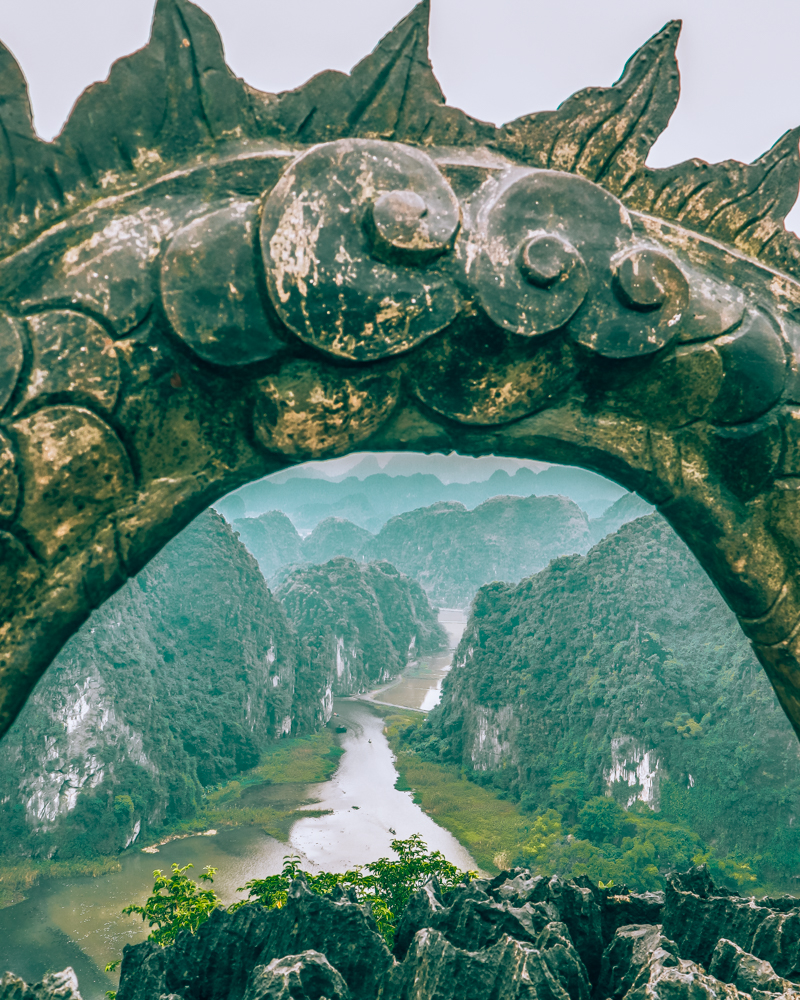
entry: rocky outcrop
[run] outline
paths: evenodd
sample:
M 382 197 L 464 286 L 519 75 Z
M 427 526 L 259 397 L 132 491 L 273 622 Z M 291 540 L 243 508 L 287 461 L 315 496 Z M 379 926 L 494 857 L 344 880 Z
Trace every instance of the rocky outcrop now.
M 759 900 L 722 892 L 716 888 L 705 869 L 695 869 L 688 876 L 673 875 L 668 878 L 664 924 L 665 932 L 676 941 L 682 955 L 707 967 L 712 963 L 720 939 L 724 939 L 771 965 L 777 975 L 789 979 L 800 980 L 800 900 L 791 897 Z M 723 968 L 723 960 L 720 956 L 717 967 Z
M 62 971 L 46 975 L 41 982 L 30 986 L 21 979 L 11 973 L 7 973 L 0 978 L 0 1000 L 82 1000 L 78 987 L 78 981 L 73 969 L 69 967 Z
M 418 583 L 407 578 L 386 562 L 364 564 L 342 557 L 321 565 L 304 566 L 290 571 L 275 592 L 295 629 L 315 679 L 322 678 L 333 695 L 349 695 L 386 682 L 400 673 L 410 661 L 446 646 L 447 638 L 427 597 Z
M 295 880 L 284 908 L 268 910 L 256 905 L 215 911 L 194 935 L 185 930 L 168 949 L 149 942 L 125 947 L 117 1000 L 374 1000 L 754 1000 L 800 1000 L 800 981 L 796 968 L 798 899 L 756 900 L 721 894 L 703 867 L 673 878 L 667 895 L 598 887 L 587 879 L 544 878 L 521 868 L 456 887 L 444 899 L 433 881 L 413 895 L 397 928 L 392 954 L 380 936 L 370 910 L 338 889 L 326 897 L 313 894 L 302 879 Z M 0 1000 L 80 1000 L 72 969 L 31 988 L 8 973 L 2 982 Z M 719 934 L 710 947 L 715 918 L 719 928 L 746 936 L 750 950 Z M 619 923 L 627 918 L 639 918 L 640 922 Z

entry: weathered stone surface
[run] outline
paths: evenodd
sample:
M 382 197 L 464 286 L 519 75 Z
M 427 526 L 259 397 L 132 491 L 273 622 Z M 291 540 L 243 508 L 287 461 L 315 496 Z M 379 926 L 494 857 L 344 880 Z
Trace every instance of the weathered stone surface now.
M 447 906 L 443 906 L 431 886 L 421 889 L 410 901 L 398 928 L 395 940 L 395 953 L 401 958 L 416 933 L 425 927 L 440 931 L 449 942 L 459 948 L 474 951 L 494 945 L 505 933 L 516 940 L 529 942 L 545 952 L 550 948 L 555 948 L 553 956 L 566 977 L 580 993 L 587 975 L 592 978 L 598 971 L 603 950 L 601 907 L 595 899 L 592 887 L 564 881 L 557 877 L 548 880 L 539 876 L 532 878 L 527 870 L 520 870 L 519 874 L 505 872 L 491 881 L 479 881 L 450 892 Z
M 73 969 L 69 967 L 62 971 L 46 975 L 41 982 L 29 986 L 21 979 L 8 972 L 0 979 L 0 1000 L 82 1000 L 78 988 L 78 981 Z
M 4 314 L 0 314 L 0 411 L 6 406 L 16 386 L 24 360 L 23 342 L 18 327 L 19 322 Z
M 176 226 L 171 213 L 161 206 L 143 208 L 137 213 L 108 214 L 87 218 L 69 234 L 56 230 L 29 245 L 21 253 L 0 262 L 0 294 L 22 312 L 49 306 L 55 308 L 68 304 L 78 310 L 95 312 L 113 325 L 117 336 L 122 336 L 138 324 L 156 300 L 156 262 L 161 242 Z
M 381 992 L 381 1000 L 481 1000 L 487 996 L 503 1000 L 515 1000 L 519 998 L 549 1000 L 581 1000 L 589 996 L 587 991 L 573 997 L 553 975 L 542 953 L 536 948 L 503 934 L 493 945 L 476 952 L 455 947 L 437 930 L 423 929 L 416 934 L 404 962 L 397 968 Z
M 19 449 L 21 467 L 26 487 L 19 524 L 32 540 L 32 547 L 45 562 L 52 562 L 86 546 L 100 521 L 113 513 L 119 501 L 132 491 L 133 481 L 126 452 L 111 428 L 90 411 L 77 407 L 55 406 L 44 408 L 12 425 Z
M 461 222 L 458 200 L 431 158 L 416 149 L 395 144 L 353 139 L 316 147 L 299 158 L 270 193 L 263 210 L 261 238 L 269 292 L 279 316 L 302 340 L 338 357 L 366 361 L 405 351 L 452 322 L 460 308 L 460 299 L 451 278 L 436 271 L 414 267 L 447 252 Z
M 297 363 L 283 367 L 279 376 L 266 379 L 259 385 L 261 396 L 256 406 L 254 420 L 256 438 L 269 450 L 300 460 L 313 457 L 329 457 L 345 453 L 368 439 L 388 416 L 398 399 L 398 384 L 396 376 L 387 369 L 371 369 L 363 372 L 344 369 L 328 369 L 318 365 Z
M 754 900 L 733 895 L 723 895 L 715 888 L 706 870 L 694 869 L 689 876 L 674 875 L 668 878 L 664 916 L 664 932 L 677 943 L 681 955 L 708 968 L 720 939 L 727 939 L 758 959 L 770 963 L 777 975 L 789 979 L 800 980 L 800 901 L 792 909 L 773 909 Z
M 709 974 L 724 982 L 732 984 L 743 992 L 751 994 L 755 1000 L 762 1000 L 764 994 L 800 995 L 800 985 L 792 982 L 777 975 L 769 962 L 763 961 L 746 952 L 733 942 L 723 938 L 719 940 L 712 956 L 709 968 Z
M 639 985 L 642 978 L 649 979 L 651 964 L 655 961 L 663 967 L 674 967 L 680 964 L 677 946 L 664 935 L 660 925 L 634 924 L 625 926 L 617 930 L 603 955 L 601 971 L 596 987 L 598 995 L 614 1000 L 619 1000 Z
M 6 435 L 0 433 L 0 519 L 10 519 L 16 510 L 19 493 L 19 484 L 16 472 L 16 458 L 10 441 Z
M 756 313 L 746 318 L 740 328 L 716 342 L 723 364 L 724 375 L 722 387 L 713 407 L 711 418 L 714 422 L 734 424 L 748 422 L 768 411 L 781 395 L 786 379 L 786 355 L 784 345 L 771 322 L 764 314 Z
M 236 202 L 193 221 L 176 234 L 164 256 L 161 268 L 161 294 L 167 316 L 175 332 L 204 360 L 223 365 L 241 365 L 269 358 L 286 347 L 266 316 L 260 297 L 256 277 L 259 207 L 258 202 Z
M 541 409 L 562 392 L 576 379 L 578 370 L 569 344 L 562 339 L 549 338 L 547 342 L 520 346 L 513 343 L 513 336 L 490 328 L 446 333 L 430 340 L 414 355 L 409 364 L 412 384 L 419 399 L 437 412 L 466 424 L 502 424 Z
M 349 1000 L 350 994 L 346 982 L 321 953 L 311 950 L 299 954 L 274 959 L 266 966 L 256 966 L 250 976 L 244 1000 L 324 1000 Z
M 25 411 L 34 400 L 45 402 L 50 397 L 69 397 L 71 402 L 85 401 L 108 411 L 112 410 L 116 402 L 120 382 L 119 363 L 113 343 L 107 332 L 99 323 L 83 314 L 64 310 L 53 310 L 29 316 L 27 320 L 32 348 L 31 370 L 23 393 L 16 409 L 17 413 Z
M 782 226 L 800 183 L 799 131 L 789 132 L 754 164 L 689 162 L 663 170 L 648 169 L 645 157 L 678 101 L 677 22 L 670 23 L 635 52 L 615 85 L 579 91 L 557 108 L 496 128 L 446 106 L 427 55 L 429 3 L 424 0 L 349 74 L 325 72 L 285 95 L 259 95 L 228 70 L 213 22 L 189 0 L 159 0 L 149 45 L 113 65 L 108 80 L 85 91 L 57 140 L 44 144 L 34 134 L 24 76 L 8 51 L 0 48 L 0 123 L 8 140 L 0 151 L 0 518 L 11 566 L 28 566 L 18 582 L 3 572 L 0 733 L 6 729 L 62 639 L 207 504 L 245 482 L 298 461 L 343 454 L 356 447 L 504 454 L 591 466 L 654 502 L 693 551 L 744 625 L 790 719 L 800 734 L 800 507 L 793 496 L 800 473 L 793 406 L 800 404 L 800 240 Z M 580 925 L 561 915 L 579 952 L 591 963 Z M 47 639 L 37 622 L 58 621 Z

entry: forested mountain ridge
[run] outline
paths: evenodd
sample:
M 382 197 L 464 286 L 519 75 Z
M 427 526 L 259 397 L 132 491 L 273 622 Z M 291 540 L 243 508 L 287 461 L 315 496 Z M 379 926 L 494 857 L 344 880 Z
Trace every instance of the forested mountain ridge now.
M 195 520 L 94 614 L 56 657 L 16 722 L 0 744 L 0 856 L 39 856 L 65 858 L 117 851 L 164 826 L 197 814 L 204 786 L 216 785 L 257 764 L 262 750 L 283 735 L 310 733 L 330 719 L 337 660 L 318 656 L 324 630 L 322 621 L 309 614 L 291 623 L 280 601 L 271 593 L 256 562 L 223 518 L 209 510 Z M 422 590 L 388 566 L 357 568 L 346 580 L 318 572 L 315 581 L 318 601 L 325 604 L 330 622 L 347 621 L 353 603 L 364 598 L 364 579 L 371 581 L 371 601 L 363 606 L 359 633 L 338 631 L 388 671 L 403 667 L 412 638 L 423 646 L 439 643 L 438 622 Z M 371 674 L 352 671 L 352 684 L 361 685 Z
M 273 582 L 284 578 L 286 566 L 310 562 L 319 563 L 342 555 L 360 561 L 385 560 L 421 584 L 433 602 L 450 607 L 467 606 L 480 586 L 493 580 L 517 581 L 544 567 L 551 559 L 564 554 L 586 552 L 596 538 L 616 529 L 624 522 L 653 509 L 633 494 L 624 494 L 599 520 L 589 520 L 577 505 L 564 496 L 494 496 L 470 510 L 458 501 L 444 501 L 402 513 L 390 519 L 376 535 L 343 518 L 327 517 L 303 540 L 288 517 L 282 511 L 270 511 L 254 518 L 237 518 L 232 525 L 257 560 L 267 578 Z
M 556 559 L 543 571 L 517 585 L 492 584 L 479 590 L 439 704 L 413 738 L 416 750 L 440 762 L 452 762 L 542 817 L 540 843 L 529 848 L 548 858 L 552 870 L 570 872 L 578 862 L 607 878 L 614 865 L 650 867 L 657 876 L 660 855 L 690 861 L 701 839 L 725 857 L 749 857 L 762 880 L 787 879 L 800 869 L 800 746 L 737 622 L 684 544 L 657 514 L 627 524 L 584 555 Z M 697 834 L 680 848 L 663 846 L 676 832 L 660 832 L 662 848 L 616 818 L 590 829 L 583 807 L 608 793 L 621 807 L 642 810 Z
M 362 479 L 352 476 L 340 481 L 318 478 L 291 478 L 279 483 L 269 477 L 250 484 L 223 498 L 216 506 L 230 521 L 248 515 L 253 517 L 272 509 L 284 511 L 302 532 L 310 531 L 321 521 L 331 516 L 345 518 L 375 534 L 389 518 L 414 509 L 445 501 L 456 501 L 471 509 L 489 499 L 501 495 L 532 496 L 564 495 L 580 505 L 590 517 L 597 517 L 626 491 L 616 484 L 594 473 L 578 468 L 554 466 L 537 473 L 528 468 L 520 468 L 512 475 L 501 468 L 483 481 L 443 483 L 436 475 L 425 473 L 394 476 L 381 472 Z
M 123 847 L 142 832 L 151 833 L 167 822 L 194 814 L 203 786 L 224 780 L 258 761 L 260 747 L 296 727 L 292 696 L 298 671 L 297 642 L 280 605 L 270 593 L 255 562 L 221 517 L 208 510 L 172 541 L 147 566 L 97 610 L 59 653 L 0 747 L 0 852 L 67 855 L 95 851 L 110 853 Z
M 592 542 L 585 512 L 566 497 L 530 497 L 496 496 L 470 510 L 453 500 L 392 517 L 365 550 L 370 557 L 389 560 L 403 572 L 419 581 L 434 601 L 453 607 L 467 605 L 480 586 L 491 580 L 515 581 L 546 566 L 551 559 L 564 553 L 586 551 Z
M 441 650 L 447 643 L 447 636 L 421 587 L 401 574 L 388 562 L 359 563 L 341 556 L 321 565 L 301 567 L 288 574 L 275 593 L 304 641 L 304 653 L 314 668 L 315 676 L 329 676 L 334 696 L 349 695 L 386 682 L 399 674 L 412 659 Z

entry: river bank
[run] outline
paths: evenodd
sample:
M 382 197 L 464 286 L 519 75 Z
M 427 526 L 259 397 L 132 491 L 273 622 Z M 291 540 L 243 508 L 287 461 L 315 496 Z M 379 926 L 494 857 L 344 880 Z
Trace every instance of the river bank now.
M 267 811 L 295 816 L 285 839 L 271 836 L 256 824 L 218 828 L 215 836 L 196 835 L 168 842 L 154 855 L 135 849 L 115 859 L 120 870 L 99 875 L 49 879 L 29 889 L 25 901 L 0 910 L 0 972 L 10 968 L 29 982 L 38 981 L 47 971 L 71 965 L 78 974 L 83 1000 L 103 1000 L 105 991 L 114 988 L 116 977 L 103 972 L 104 966 L 120 956 L 123 945 L 144 939 L 149 931 L 138 917 L 121 915 L 124 905 L 143 902 L 152 889 L 152 869 L 169 870 L 172 863 L 193 864 L 196 877 L 207 864 L 218 869 L 213 886 L 226 904 L 243 897 L 236 891 L 250 879 L 275 873 L 281 870 L 284 854 L 300 854 L 303 866 L 312 871 L 349 868 L 391 854 L 390 840 L 420 832 L 431 850 L 439 850 L 460 868 L 475 868 L 474 861 L 452 834 L 438 825 L 415 804 L 410 793 L 394 788 L 398 777 L 378 709 L 355 699 L 336 701 L 337 722 L 345 726 L 338 769 L 329 781 L 312 784 L 293 782 L 244 786 L 239 789 L 235 813 Z M 284 774 L 297 773 L 284 758 Z
M 437 656 L 427 657 L 408 667 L 399 678 L 360 697 L 378 705 L 412 709 L 427 712 L 433 709 L 440 702 L 442 681 L 451 668 L 454 651 L 458 644 L 467 622 L 467 612 L 462 609 L 442 608 L 439 612 L 438 618 L 448 634 L 448 649 Z

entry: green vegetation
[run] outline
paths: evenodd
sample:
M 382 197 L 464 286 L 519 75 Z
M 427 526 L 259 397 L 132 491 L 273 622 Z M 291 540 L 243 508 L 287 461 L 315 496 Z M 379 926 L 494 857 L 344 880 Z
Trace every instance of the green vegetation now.
M 315 748 L 324 745 L 333 767 L 339 751 L 324 743 L 286 743 L 319 730 L 329 717 L 334 684 L 343 693 L 396 675 L 406 664 L 410 650 L 434 651 L 446 638 L 422 589 L 388 564 L 360 565 L 347 560 L 296 571 L 280 592 L 288 612 L 270 592 L 255 561 L 220 515 L 207 510 L 98 610 L 60 652 L 0 747 L 0 865 L 14 866 L 23 858 L 81 862 L 181 833 L 227 823 L 257 823 L 277 834 L 286 829 L 289 812 L 253 795 L 248 786 L 262 781 L 322 781 Z M 294 777 L 277 778 L 288 767 Z
M 206 789 L 200 799 L 198 810 L 192 817 L 166 825 L 159 830 L 160 841 L 226 826 L 256 825 L 269 835 L 284 840 L 298 816 L 323 815 L 322 811 L 305 808 L 300 810 L 277 799 L 274 803 L 260 801 L 256 793 L 269 791 L 271 786 L 320 783 L 329 779 L 336 770 L 343 751 L 333 730 L 327 728 L 309 736 L 287 739 L 266 749 L 256 767 L 239 775 L 237 779 Z M 72 858 L 68 860 L 29 859 L 17 860 L 0 858 L 0 907 L 11 905 L 23 899 L 25 891 L 43 879 L 89 875 L 96 876 L 121 869 L 116 857 L 100 857 L 93 859 Z M 141 839 L 134 849 L 140 849 L 148 840 Z
M 753 892 L 756 877 L 748 863 L 734 856 L 720 857 L 686 826 L 665 821 L 641 802 L 626 812 L 609 796 L 592 796 L 577 813 L 577 823 L 568 826 L 562 813 L 553 808 L 530 812 L 488 788 L 475 784 L 461 768 L 424 759 L 412 748 L 425 728 L 422 713 L 398 712 L 385 714 L 387 736 L 397 759 L 398 788 L 410 790 L 420 807 L 466 846 L 481 868 L 492 873 L 516 865 L 527 867 L 537 875 L 588 876 L 595 881 L 645 890 L 664 889 L 663 873 L 672 869 L 684 870 L 693 864 L 707 863 L 717 883 Z
M 442 703 L 421 723 L 400 732 L 401 745 L 421 762 L 447 767 L 506 802 L 530 824 L 525 836 L 503 846 L 513 860 L 545 873 L 581 874 L 650 889 L 662 885 L 665 871 L 706 859 L 720 883 L 758 891 L 795 890 L 800 867 L 800 746 L 740 628 L 690 553 L 661 518 L 654 514 L 628 524 L 587 554 L 555 560 L 546 570 L 516 586 L 493 584 L 479 591 L 452 670 L 444 680 Z M 420 777 L 408 782 L 421 788 Z
M 412 894 L 435 877 L 444 896 L 459 883 L 476 876 L 475 872 L 462 872 L 436 851 L 429 853 L 420 835 L 416 834 L 405 840 L 396 839 L 390 844 L 397 859 L 381 858 L 374 862 L 340 873 L 325 872 L 314 874 L 302 870 L 298 856 L 285 856 L 281 873 L 248 882 L 237 891 L 248 891 L 248 898 L 234 905 L 231 910 L 256 903 L 270 909 L 284 907 L 293 880 L 301 876 L 311 892 L 321 895 L 346 890 L 361 903 L 369 905 L 381 934 L 391 948 L 398 922 Z M 193 933 L 222 902 L 212 889 L 204 889 L 185 874 L 191 865 L 182 867 L 173 863 L 171 876 L 165 876 L 161 870 L 154 871 L 155 884 L 151 895 L 142 906 L 132 905 L 123 909 L 124 913 L 138 913 L 153 929 L 148 938 L 163 946 L 171 944 L 180 931 L 186 929 Z M 199 877 L 211 884 L 216 869 L 207 867 Z
M 67 861 L 54 860 L 43 858 L 28 858 L 0 861 L 0 908 L 12 905 L 23 900 L 25 891 L 44 879 L 83 876 L 97 877 L 112 872 L 119 871 L 121 867 L 119 860 L 115 856 L 91 859 L 74 859 Z
M 186 875 L 192 864 L 182 867 L 173 862 L 171 876 L 165 876 L 160 869 L 153 872 L 155 881 L 152 893 L 143 906 L 133 904 L 123 909 L 124 914 L 140 914 L 152 929 L 149 939 L 162 946 L 171 945 L 179 932 L 186 928 L 193 934 L 221 902 L 212 889 L 204 889 Z M 212 883 L 216 868 L 206 866 L 200 876 L 201 881 Z
M 405 666 L 412 650 L 421 655 L 435 652 L 446 645 L 446 634 L 420 585 L 404 576 L 388 562 L 360 563 L 342 556 L 322 565 L 305 566 L 290 571 L 275 592 L 303 643 L 303 656 L 309 661 L 311 677 L 326 677 L 335 695 L 346 695 L 375 686 L 397 676 Z

